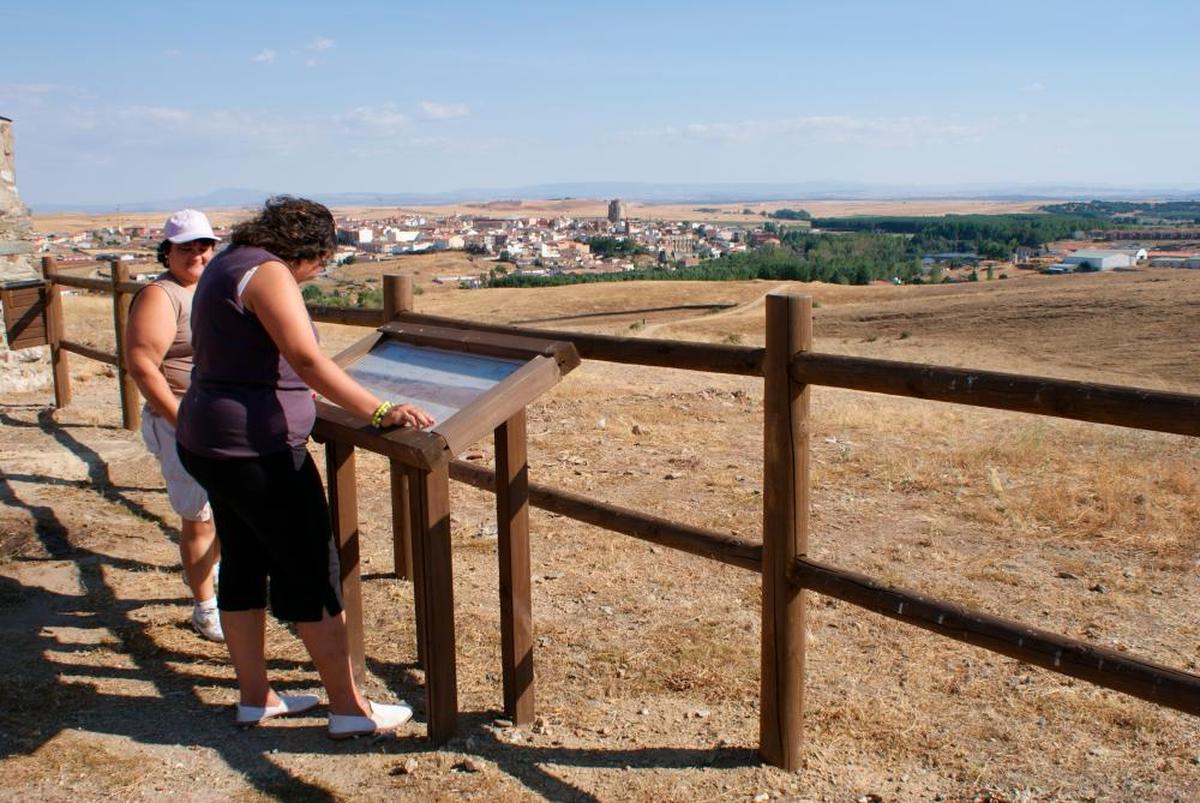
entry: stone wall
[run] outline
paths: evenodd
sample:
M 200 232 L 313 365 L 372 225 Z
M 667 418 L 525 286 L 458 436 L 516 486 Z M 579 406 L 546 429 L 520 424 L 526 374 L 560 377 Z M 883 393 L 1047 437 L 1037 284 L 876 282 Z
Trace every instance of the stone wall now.
M 36 269 L 32 228 L 28 210 L 21 200 L 16 185 L 14 152 L 11 120 L 0 116 L 0 287 L 25 285 L 40 278 L 40 272 Z M 49 365 L 48 347 L 43 346 L 13 351 L 8 348 L 6 331 L 0 338 L 0 392 L 32 390 L 48 386 L 52 381 Z

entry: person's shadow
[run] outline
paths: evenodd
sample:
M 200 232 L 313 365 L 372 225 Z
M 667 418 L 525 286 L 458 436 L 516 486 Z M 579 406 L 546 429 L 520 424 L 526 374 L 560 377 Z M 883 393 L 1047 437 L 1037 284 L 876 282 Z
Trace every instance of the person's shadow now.
M 114 571 L 160 571 L 170 568 L 147 561 L 105 554 L 73 544 L 70 531 L 51 507 L 23 501 L 14 482 L 76 487 L 151 523 L 175 539 L 179 531 L 127 494 L 149 490 L 115 485 L 101 456 L 43 411 L 33 423 L 20 414 L 24 409 L 0 404 L 0 425 L 38 428 L 87 465 L 88 481 L 77 481 L 29 473 L 0 473 L 0 503 L 29 514 L 38 545 L 47 557 L 16 556 L 15 563 L 49 560 L 72 562 L 79 581 L 79 594 L 64 593 L 17 581 L 0 570 L 0 638 L 7 648 L 0 652 L 0 758 L 33 754 L 66 729 L 115 734 L 148 745 L 191 745 L 212 750 L 264 795 L 292 800 L 334 800 L 337 796 L 318 782 L 297 777 L 271 760 L 273 749 L 318 755 L 381 751 L 405 756 L 435 749 L 417 734 L 382 740 L 363 739 L 335 745 L 326 738 L 323 715 L 313 727 L 260 728 L 235 732 L 231 707 L 210 705 L 198 698 L 198 687 L 225 687 L 236 697 L 232 672 L 214 678 L 212 650 L 198 641 L 196 652 L 165 648 L 152 637 L 149 626 L 131 614 L 148 605 L 187 604 L 187 597 L 121 600 L 106 579 Z M 670 768 L 750 766 L 759 762 L 754 751 L 743 748 L 714 749 L 647 748 L 606 750 L 522 745 L 501 740 L 492 724 L 501 711 L 470 711 L 460 716 L 459 735 L 446 748 L 489 761 L 533 792 L 555 800 L 595 800 L 591 793 L 555 776 L 546 766 L 605 768 Z M 65 643 L 57 633 L 79 627 L 106 631 L 117 640 L 110 648 L 128 657 L 130 666 L 98 666 L 70 660 L 71 654 L 95 650 L 95 643 Z M 368 658 L 368 668 L 398 696 L 413 701 L 418 720 L 424 715 L 424 695 L 411 679 L 412 664 L 384 662 Z M 318 682 L 308 665 L 276 659 L 268 663 L 274 673 L 309 670 L 309 678 L 275 685 L 278 690 L 309 689 Z M 132 696 L 101 691 L 107 679 L 149 681 L 157 693 Z

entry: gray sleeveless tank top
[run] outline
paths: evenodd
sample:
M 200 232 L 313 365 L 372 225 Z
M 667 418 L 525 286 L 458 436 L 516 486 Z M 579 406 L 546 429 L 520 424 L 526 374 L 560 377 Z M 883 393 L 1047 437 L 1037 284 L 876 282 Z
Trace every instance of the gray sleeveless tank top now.
M 172 392 L 179 399 L 186 393 L 190 382 L 193 363 L 192 334 L 191 326 L 192 288 L 184 288 L 168 271 L 155 279 L 150 286 L 158 287 L 164 291 L 174 310 L 176 322 L 176 330 L 173 340 L 163 358 L 160 368 Z

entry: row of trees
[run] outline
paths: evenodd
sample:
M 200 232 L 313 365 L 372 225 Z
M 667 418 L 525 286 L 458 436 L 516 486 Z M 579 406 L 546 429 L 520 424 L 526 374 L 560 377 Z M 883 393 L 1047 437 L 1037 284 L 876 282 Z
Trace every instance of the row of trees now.
M 1098 222 L 1149 224 L 1162 222 L 1179 223 L 1200 223 L 1200 200 L 1159 202 L 1095 201 L 1069 202 L 1044 206 L 1043 211 L 1055 215 L 1067 215 L 1088 219 L 1094 228 Z
M 630 238 L 621 238 L 605 236 L 597 236 L 586 240 L 592 254 L 599 258 L 629 258 L 650 253 L 648 249 L 639 245 Z
M 1007 215 L 947 215 L 939 218 L 894 216 L 872 216 L 814 219 L 814 226 L 825 231 L 866 232 L 907 235 L 913 251 L 923 253 L 951 251 L 973 251 L 986 258 L 1008 259 L 1018 246 L 1038 247 L 1054 240 L 1069 238 L 1076 230 L 1097 227 L 1097 221 L 1070 215 L 1011 214 Z
M 383 309 L 383 292 L 381 288 L 344 289 L 340 290 L 336 289 L 327 292 L 312 284 L 305 284 L 302 289 L 302 295 L 306 303 L 342 308 L 349 308 L 353 307 L 369 309 Z
M 812 220 L 811 214 L 803 209 L 798 209 L 782 208 L 772 212 L 767 215 L 771 218 L 781 220 L 801 220 L 805 221 Z
M 533 287 L 600 282 L 646 280 L 689 280 L 720 281 L 757 279 L 829 282 L 843 284 L 866 284 L 873 280 L 899 278 L 906 282 L 920 276 L 919 258 L 907 253 L 903 239 L 886 235 L 860 234 L 843 236 L 814 235 L 798 231 L 782 233 L 781 245 L 718 257 L 690 266 L 659 267 L 616 273 L 557 274 L 544 276 L 512 275 L 489 278 L 483 285 L 493 287 Z

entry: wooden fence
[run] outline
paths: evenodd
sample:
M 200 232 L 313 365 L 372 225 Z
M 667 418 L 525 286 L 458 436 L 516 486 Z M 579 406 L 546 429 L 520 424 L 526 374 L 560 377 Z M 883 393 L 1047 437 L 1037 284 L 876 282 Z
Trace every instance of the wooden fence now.
M 813 384 L 1044 415 L 1200 437 L 1200 396 L 1135 388 L 827 354 L 812 351 L 812 303 L 807 296 L 769 294 L 766 300 L 766 340 L 763 348 L 622 337 L 471 323 L 475 329 L 573 342 L 581 358 L 763 378 L 764 384 L 764 505 L 761 543 L 656 517 L 536 483 L 528 484 L 529 504 L 572 519 L 762 574 L 760 753 L 767 762 L 793 771 L 801 766 L 804 683 L 805 590 L 815 591 L 941 635 L 1194 715 L 1200 715 L 1200 676 L 885 584 L 880 580 L 806 558 L 810 503 L 809 398 Z M 43 261 L 50 290 L 48 312 L 57 405 L 71 401 L 65 353 L 69 352 L 117 366 L 125 427 L 137 426 L 136 390 L 125 371 L 120 352 L 130 293 L 139 288 L 117 262 L 110 281 L 59 276 L 51 259 Z M 109 354 L 63 339 L 60 286 L 112 292 L 118 354 Z M 452 326 L 462 322 L 412 312 L 411 285 L 407 277 L 384 276 L 384 311 L 309 306 L 314 321 L 376 327 L 391 319 Z M 452 479 L 494 492 L 495 472 L 464 461 L 454 461 L 449 469 Z

